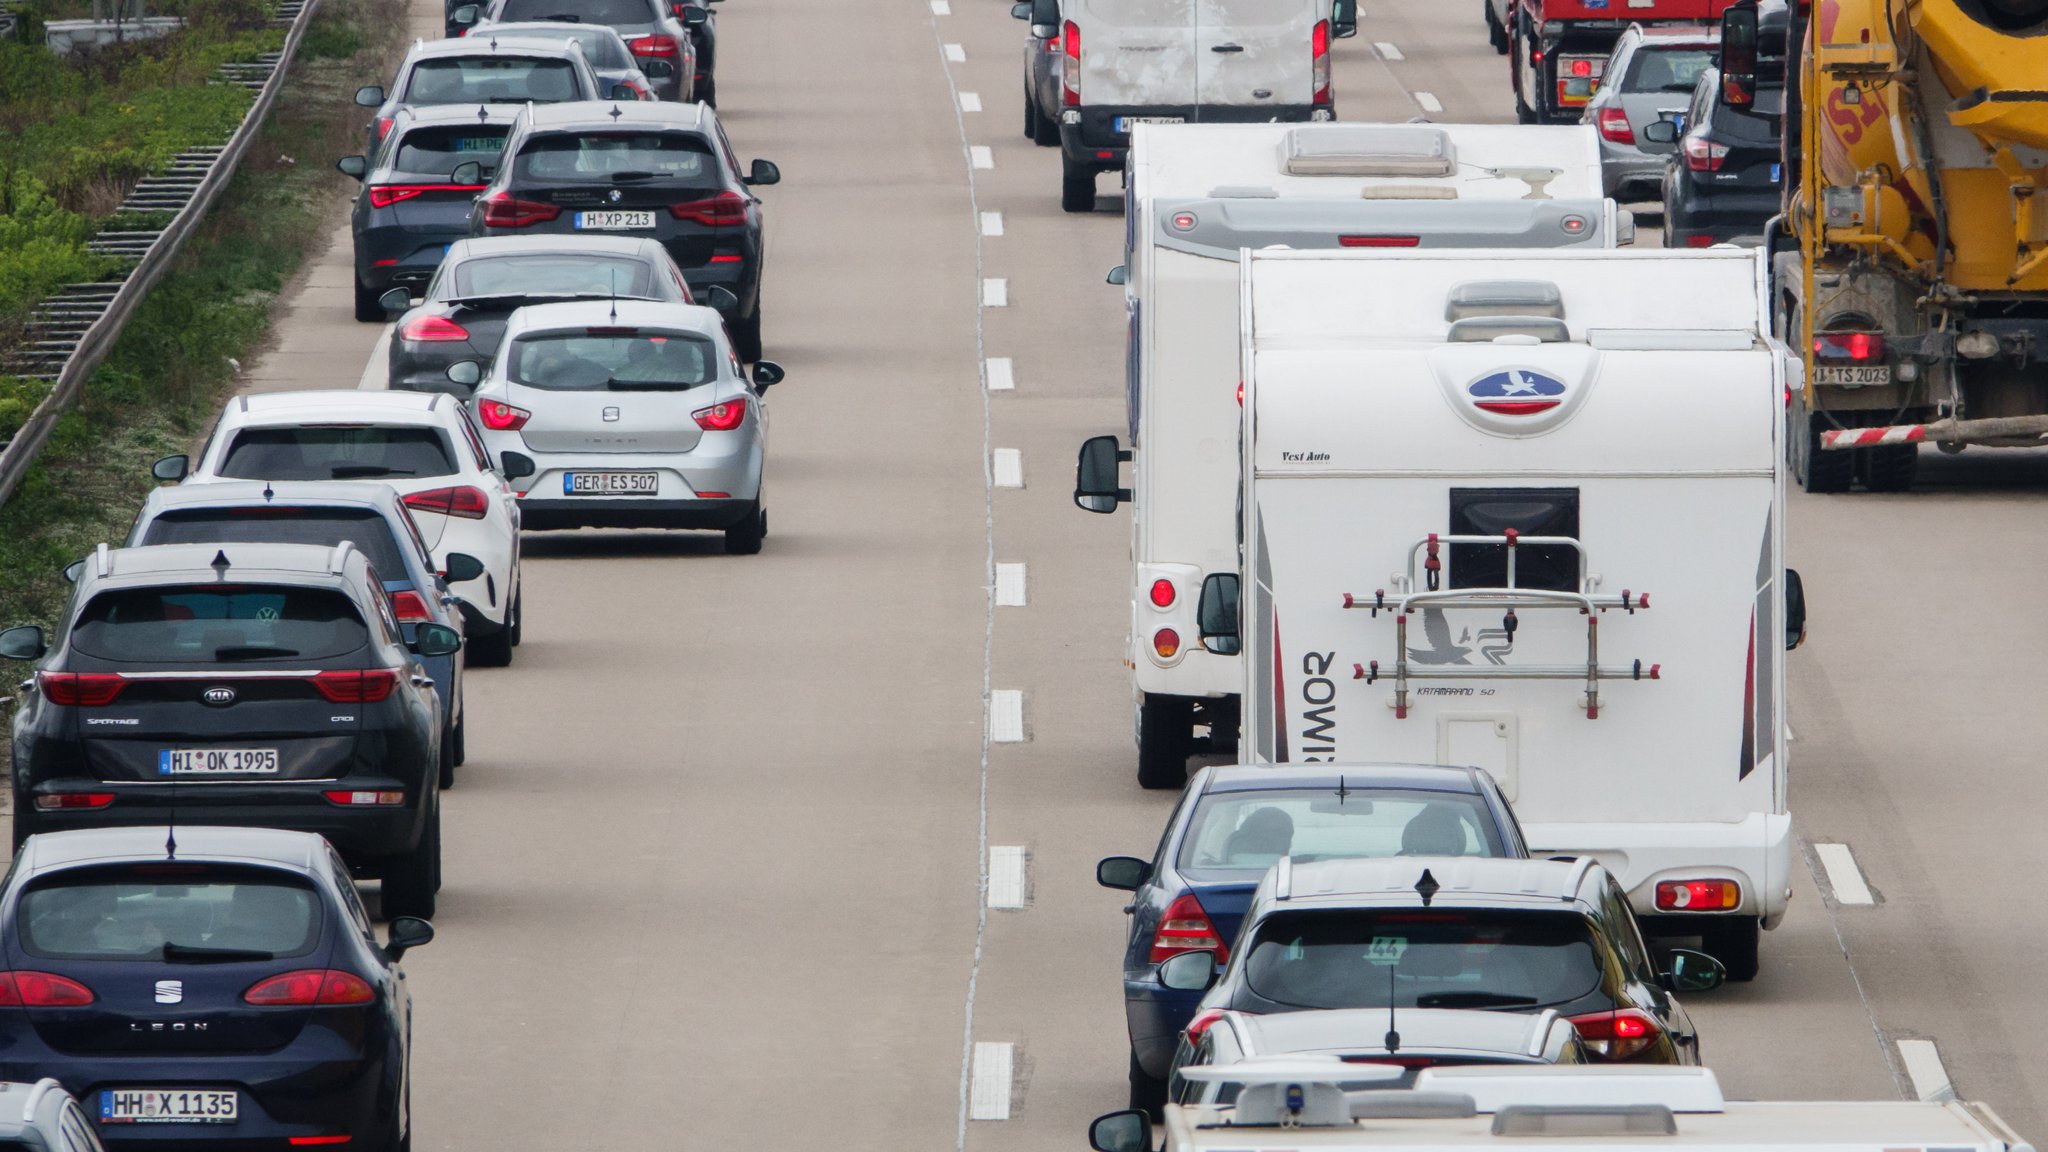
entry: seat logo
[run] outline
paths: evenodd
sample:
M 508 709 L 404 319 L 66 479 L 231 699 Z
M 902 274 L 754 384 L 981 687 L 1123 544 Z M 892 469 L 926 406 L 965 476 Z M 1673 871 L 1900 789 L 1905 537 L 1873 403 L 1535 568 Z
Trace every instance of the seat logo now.
M 161 1004 L 172 1004 L 182 1002 L 184 993 L 182 979 L 166 979 L 156 981 L 154 987 L 155 1002 Z
M 233 704 L 237 698 L 237 693 L 233 688 L 226 686 L 214 686 L 204 690 L 201 695 L 202 701 L 209 706 L 218 707 L 223 707 Z
M 1561 404 L 1567 389 L 1562 381 L 1541 373 L 1524 369 L 1511 369 L 1485 376 L 1467 385 L 1466 392 L 1476 408 L 1490 413 L 1515 416 L 1532 415 L 1548 411 Z
M 602 420 L 609 422 L 618 422 L 621 418 L 621 408 L 608 406 L 603 408 L 601 414 Z

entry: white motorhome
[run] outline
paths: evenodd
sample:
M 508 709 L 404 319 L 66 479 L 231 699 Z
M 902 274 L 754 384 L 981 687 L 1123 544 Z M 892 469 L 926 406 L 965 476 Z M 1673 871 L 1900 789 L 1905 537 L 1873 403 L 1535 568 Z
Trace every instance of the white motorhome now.
M 1246 760 L 1271 763 L 1374 759 L 1475 765 L 1491 772 L 1514 807 L 1532 851 L 1596 857 L 1615 875 L 1652 934 L 1701 935 L 1735 980 L 1755 976 L 1758 930 L 1779 922 L 1793 886 L 1784 717 L 1785 653 L 1804 631 L 1804 596 L 1783 562 L 1782 407 L 1795 360 L 1769 336 L 1764 266 L 1757 250 L 1622 250 L 1359 253 L 1248 252 L 1244 264 L 1243 643 Z M 1228 649 L 1238 644 L 1237 576 L 1215 574 L 1203 591 L 1203 642 Z
M 1587 1066 L 1567 1067 L 1462 1066 L 1426 1068 L 1411 1089 L 1378 1088 L 1344 1091 L 1376 1071 L 1396 1080 L 1402 1070 L 1297 1055 L 1186 1070 L 1187 1078 L 1226 1084 L 1234 1091 L 1201 1094 L 1225 1103 L 1168 1104 L 1164 1117 L 1164 1152 L 1512 1152 L 1532 1146 L 1582 1148 L 1594 1143 L 1642 1152 L 1664 1147 L 1692 1152 L 1898 1152 L 1931 1148 L 1947 1152 L 2034 1152 L 1989 1106 L 1980 1103 L 1888 1100 L 1839 1102 L 1762 1102 L 1726 1100 L 1711 1070 L 1694 1067 Z M 1101 1116 L 1091 1125 L 1090 1144 L 1099 1152 L 1154 1152 L 1151 1119 L 1141 1111 L 1124 1111 Z
M 1612 247 L 1632 236 L 1632 219 L 1603 198 L 1598 143 L 1592 128 L 1491 125 L 1246 125 L 1140 126 L 1134 133 L 1124 274 L 1130 335 L 1126 368 L 1134 508 L 1128 651 L 1137 699 L 1138 777 L 1146 788 L 1182 787 L 1191 754 L 1229 750 L 1236 745 L 1240 660 L 1205 652 L 1193 642 L 1195 597 L 1206 572 L 1238 570 L 1236 533 L 1239 253 L 1242 248 L 1441 247 Z M 1082 449 L 1082 471 L 1114 478 L 1119 444 L 1103 436 Z M 1107 499 L 1080 500 L 1084 509 L 1114 511 L 1117 484 L 1110 481 Z

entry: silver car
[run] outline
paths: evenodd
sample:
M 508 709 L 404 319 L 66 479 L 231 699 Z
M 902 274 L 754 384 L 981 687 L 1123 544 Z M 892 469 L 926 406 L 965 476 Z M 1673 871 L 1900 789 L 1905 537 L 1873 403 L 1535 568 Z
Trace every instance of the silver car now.
M 1609 59 L 1601 85 L 1583 112 L 1581 123 L 1596 126 L 1600 143 L 1604 190 L 1608 196 L 1621 200 L 1659 200 L 1665 165 L 1676 144 L 1645 140 L 1644 129 L 1660 120 L 1683 116 L 1700 73 L 1716 63 L 1719 35 L 1717 25 L 1675 24 L 1649 27 L 1634 24 L 1623 32 Z
M 761 393 L 784 376 L 773 362 L 756 362 L 751 381 L 743 375 L 719 314 L 713 308 L 658 301 L 598 299 L 537 305 L 513 312 L 494 360 L 487 368 L 475 361 L 460 361 L 447 371 L 453 383 L 476 386 L 471 402 L 489 447 L 518 493 L 525 529 L 658 527 L 723 531 L 728 553 L 758 553 L 768 526 L 762 486 L 767 424 Z

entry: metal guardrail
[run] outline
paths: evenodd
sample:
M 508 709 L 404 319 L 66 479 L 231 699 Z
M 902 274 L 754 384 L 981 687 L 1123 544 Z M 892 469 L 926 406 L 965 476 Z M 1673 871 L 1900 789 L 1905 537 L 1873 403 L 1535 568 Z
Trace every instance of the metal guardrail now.
M 239 127 L 224 145 L 194 148 L 174 159 L 167 170 L 141 181 L 123 209 L 160 212 L 182 202 L 161 232 L 103 232 L 87 245 L 95 251 L 140 258 L 119 280 L 73 285 L 39 305 L 30 326 L 31 338 L 9 364 L 15 374 L 47 376 L 54 370 L 51 389 L 0 452 L 0 505 L 10 498 L 51 435 L 61 415 L 75 404 L 90 376 L 103 361 L 137 307 L 160 278 L 225 187 L 269 114 L 319 0 L 285 0 L 278 17 L 290 25 L 282 51 L 251 64 L 224 66 L 224 80 L 256 88 L 256 96 Z M 146 249 L 132 242 L 147 238 Z

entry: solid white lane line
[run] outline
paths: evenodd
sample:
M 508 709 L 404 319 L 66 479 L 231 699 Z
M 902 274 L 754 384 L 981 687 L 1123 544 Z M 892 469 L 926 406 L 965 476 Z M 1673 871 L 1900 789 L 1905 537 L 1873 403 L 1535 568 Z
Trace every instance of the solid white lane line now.
M 1824 868 L 1837 902 L 1844 905 L 1874 905 L 1874 897 L 1859 868 L 1848 845 L 1837 843 L 1815 843 L 1813 847 Z
M 1024 487 L 1024 479 L 1021 450 L 1013 448 L 997 448 L 992 451 L 991 464 L 992 476 L 995 487 L 1002 488 L 1020 489 Z
M 986 146 L 970 146 L 969 150 L 972 168 L 986 170 L 994 168 L 994 160 L 991 147 Z
M 986 361 L 987 388 L 991 391 L 1013 390 L 1015 386 L 1013 363 L 1012 359 L 1007 357 L 993 357 Z
M 944 44 L 944 51 L 946 59 L 953 62 L 965 62 L 967 58 L 964 48 L 961 44 L 953 43 Z
M 976 1042 L 974 1046 L 973 1067 L 969 1118 L 980 1121 L 999 1121 L 1009 1119 L 1011 1107 L 1011 1088 L 1013 1076 L 1013 1045 L 1005 1042 Z
M 1946 1101 L 1955 1099 L 1956 1095 L 1934 1041 L 1900 1039 L 1896 1045 L 1918 1099 L 1925 1101 Z
M 1026 564 L 1019 563 L 997 563 L 996 568 L 995 599 L 997 606 L 1012 606 L 1021 607 L 1026 605 Z
M 960 107 L 963 112 L 980 112 L 983 108 L 978 94 L 973 92 L 961 91 L 958 96 Z
M 1425 91 L 1416 91 L 1414 95 L 1415 100 L 1425 112 L 1434 113 L 1439 113 L 1443 111 L 1443 105 L 1432 93 Z
M 990 742 L 995 743 L 1009 743 L 1020 742 L 1024 739 L 1023 724 L 1023 703 L 1021 690 L 1011 689 L 997 689 L 990 692 Z
M 991 846 L 989 850 L 987 907 L 994 909 L 1020 909 L 1026 906 L 1026 849 L 1021 846 Z
M 980 226 L 982 235 L 986 237 L 999 237 L 1004 235 L 1004 229 L 1002 213 L 998 211 L 986 211 L 980 213 Z
M 1380 58 L 1389 61 L 1399 61 L 1405 58 L 1397 47 L 1391 43 L 1385 42 L 1375 42 L 1373 46 Z
M 1003 278 L 988 278 L 983 280 L 982 302 L 984 307 L 994 308 L 1007 306 L 1007 280 Z

